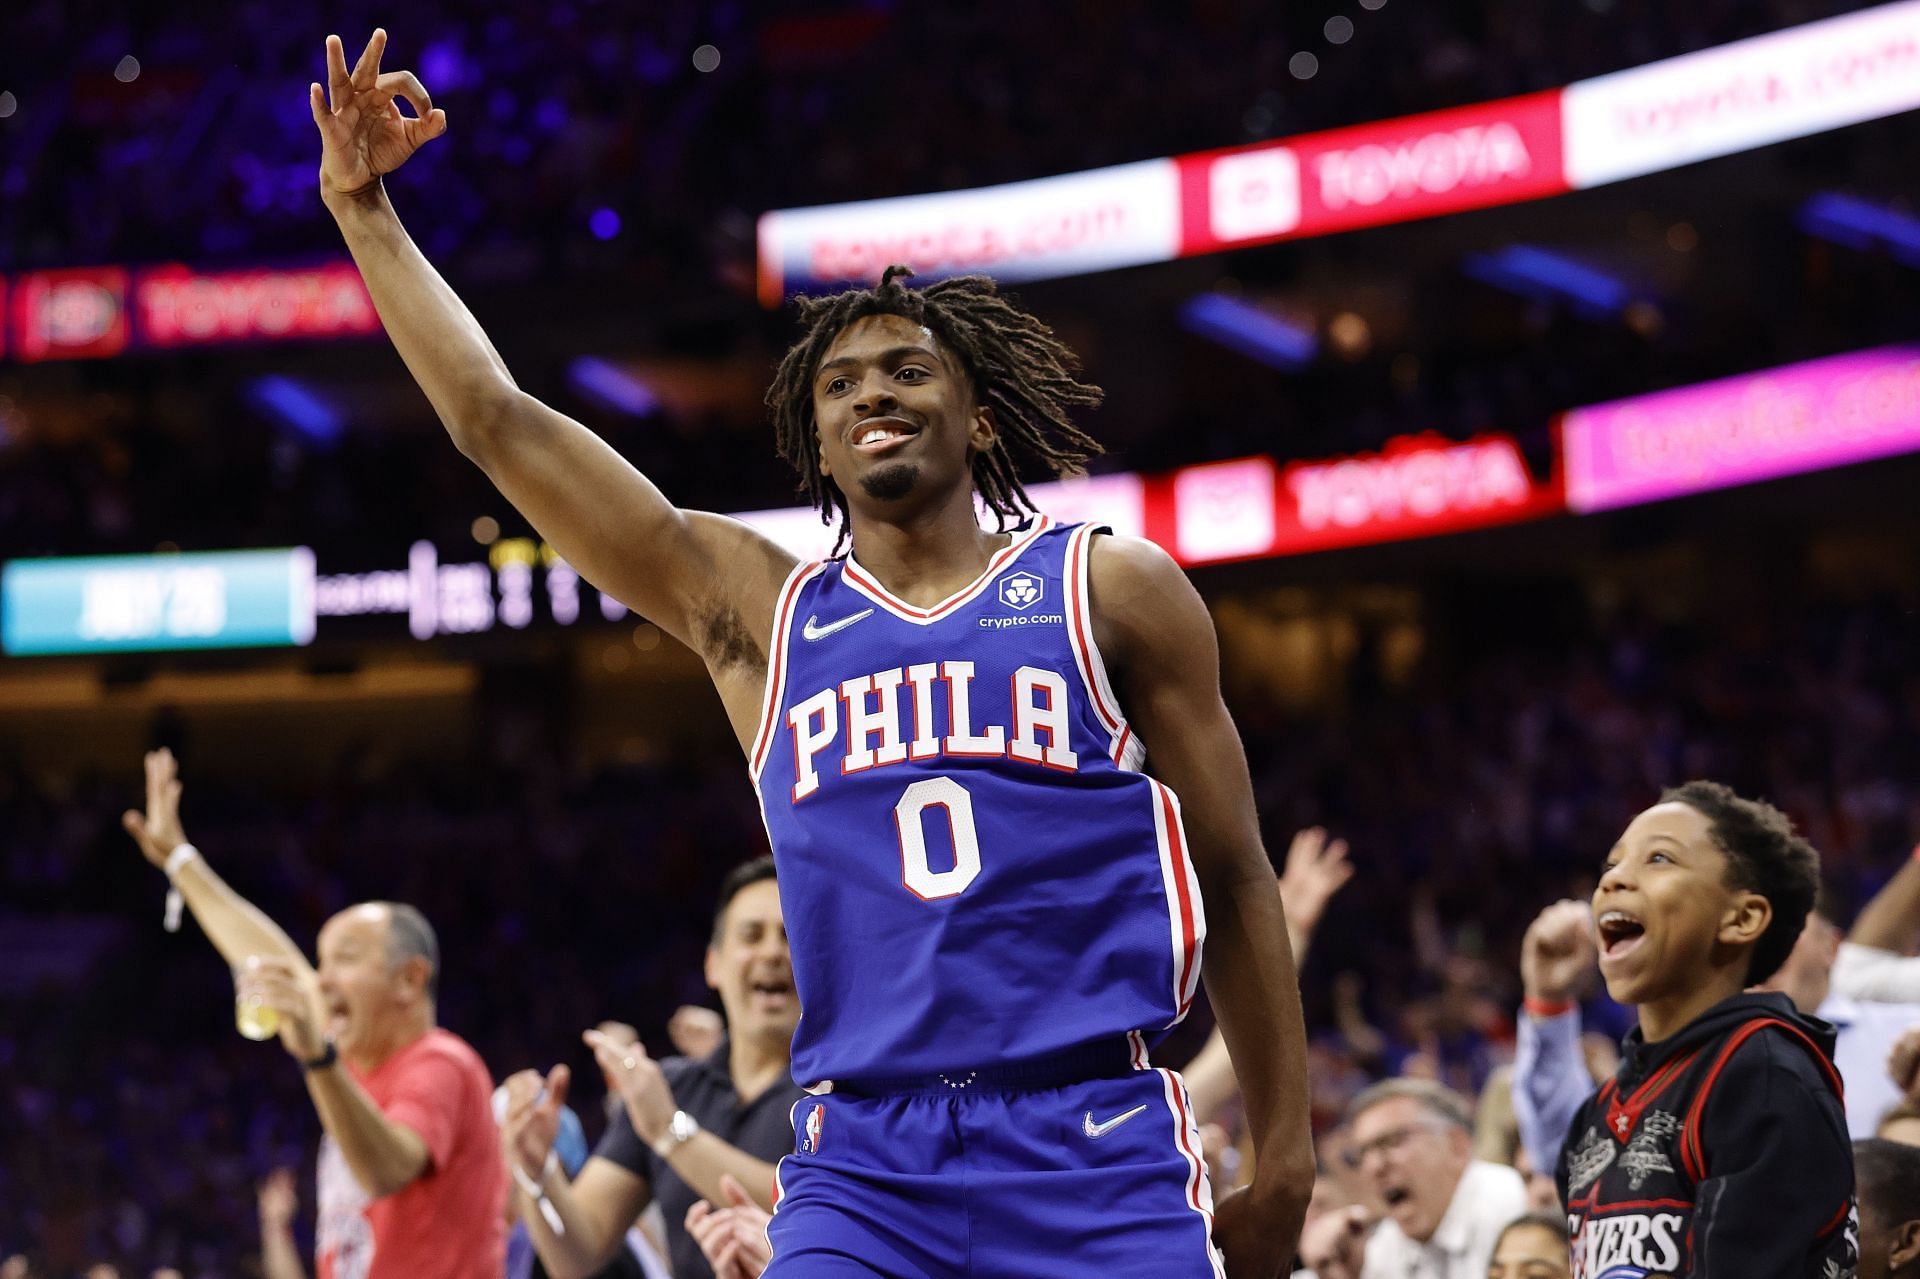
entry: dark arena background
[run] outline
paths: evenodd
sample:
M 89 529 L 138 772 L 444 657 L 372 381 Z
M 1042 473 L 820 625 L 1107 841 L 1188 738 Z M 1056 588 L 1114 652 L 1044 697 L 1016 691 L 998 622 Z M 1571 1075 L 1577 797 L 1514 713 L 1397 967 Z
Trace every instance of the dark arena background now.
M 166 745 L 180 761 L 185 829 L 227 880 L 307 947 L 332 913 L 366 898 L 417 904 L 440 935 L 439 1022 L 475 1046 L 495 1079 L 564 1061 L 589 1144 L 608 1117 L 584 1028 L 624 1021 L 657 1058 L 712 1023 L 676 1009 L 716 1006 L 701 969 L 721 878 L 768 843 L 736 742 L 698 659 L 574 573 L 453 446 L 391 346 L 315 184 L 319 145 L 305 96 L 338 32 L 351 60 L 379 24 L 449 124 L 386 188 L 416 242 L 477 314 L 522 389 L 591 427 L 681 506 L 739 514 L 807 557 L 834 545 L 777 455 L 761 396 L 797 326 L 790 301 L 911 264 L 919 280 L 984 271 L 1059 331 L 1107 397 L 1080 421 L 1106 448 L 1085 477 L 1031 487 L 1041 509 L 1156 541 L 1187 569 L 1212 615 L 1276 873 L 1300 829 L 1346 840 L 1354 877 L 1329 896 L 1300 975 L 1327 1195 L 1367 1201 L 1335 1156 L 1346 1101 L 1375 1079 L 1433 1077 L 1477 1102 L 1480 1159 L 1516 1160 L 1505 1090 L 1521 1010 L 1521 936 L 1543 906 L 1588 894 L 1621 827 L 1669 785 L 1709 776 L 1781 806 L 1820 851 L 1834 919 L 1844 928 L 1908 859 L 1920 822 L 1920 0 L 1586 0 L 1068 1 L 759 0 L 405 5 L 8 0 L 0 15 L 0 1277 L 284 1274 L 262 1263 L 262 1182 L 293 1169 L 297 1255 L 312 1266 L 318 1118 L 287 1052 L 235 1034 L 232 977 L 193 924 L 162 930 L 164 882 L 120 825 L 144 800 L 142 752 Z M 1249 1171 L 1232 1099 L 1205 1118 L 1216 1195 Z M 1632 1021 L 1590 979 L 1580 990 L 1597 1057 Z M 1155 1055 L 1176 1066 L 1201 1049 L 1213 1022 L 1204 1001 Z

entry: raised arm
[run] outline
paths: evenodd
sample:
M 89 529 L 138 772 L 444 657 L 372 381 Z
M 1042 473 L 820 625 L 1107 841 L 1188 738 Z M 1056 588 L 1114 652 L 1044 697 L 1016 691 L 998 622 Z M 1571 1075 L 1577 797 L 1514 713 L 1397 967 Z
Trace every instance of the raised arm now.
M 1148 770 L 1179 795 L 1190 849 L 1201 886 L 1208 926 L 1204 981 L 1242 1088 L 1255 1155 L 1254 1179 L 1247 1189 L 1221 1199 L 1214 1230 L 1234 1279 L 1273 1275 L 1293 1252 L 1312 1190 L 1314 1165 L 1309 1123 L 1304 1026 L 1296 973 L 1273 871 L 1261 842 L 1246 758 L 1219 689 L 1217 645 L 1210 618 L 1196 591 L 1164 551 L 1142 540 L 1102 537 L 1091 558 L 1091 589 L 1097 640 L 1112 665 L 1124 708 L 1148 751 Z
M 447 119 L 412 72 L 379 70 L 387 34 L 378 30 L 350 72 L 338 36 L 327 37 L 328 86 L 310 86 L 310 107 L 322 140 L 320 191 L 351 252 L 390 338 L 458 447 L 582 576 L 703 654 L 718 679 L 743 658 L 739 635 L 757 638 L 770 631 L 774 597 L 793 559 L 742 523 L 716 515 L 682 511 L 591 430 L 522 392 L 475 318 L 409 239 L 383 189 L 382 178 L 447 129 Z M 757 702 L 762 667 L 747 661 L 751 700 Z M 410 102 L 418 116 L 402 115 L 396 100 Z
M 1303 966 L 1313 935 L 1329 901 L 1351 878 L 1355 870 L 1347 858 L 1348 845 L 1344 839 L 1329 840 L 1324 828 L 1312 827 L 1295 832 L 1278 885 L 1295 969 Z M 1217 1025 L 1201 1049 L 1182 1071 L 1198 1124 L 1207 1124 L 1239 1090 L 1224 1039 Z
M 146 810 L 123 813 L 123 824 L 149 862 L 166 873 L 206 935 L 230 966 L 239 969 L 250 959 L 282 959 L 310 980 L 314 972 L 297 945 L 274 921 L 229 886 L 196 850 L 176 856 L 182 848 L 191 848 L 178 815 L 183 790 L 176 761 L 169 749 L 162 748 L 145 755 Z

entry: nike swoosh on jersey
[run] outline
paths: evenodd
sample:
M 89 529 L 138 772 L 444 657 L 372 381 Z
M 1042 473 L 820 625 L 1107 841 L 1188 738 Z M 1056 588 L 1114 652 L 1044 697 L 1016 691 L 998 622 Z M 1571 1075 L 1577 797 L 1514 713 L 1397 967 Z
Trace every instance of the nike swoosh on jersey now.
M 1096 1125 L 1090 1111 L 1086 1112 L 1083 1119 L 1083 1131 L 1089 1139 L 1099 1139 L 1113 1130 L 1146 1110 L 1147 1106 L 1143 1104 Z
M 854 624 L 872 614 L 874 609 L 867 608 L 824 626 L 816 626 L 817 615 L 810 615 L 803 625 L 802 635 L 806 641 L 816 641 Z

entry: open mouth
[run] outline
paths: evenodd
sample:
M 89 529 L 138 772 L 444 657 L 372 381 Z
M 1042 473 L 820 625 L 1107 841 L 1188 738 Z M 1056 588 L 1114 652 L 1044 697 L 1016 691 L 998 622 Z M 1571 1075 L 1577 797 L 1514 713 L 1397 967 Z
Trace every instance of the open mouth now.
M 883 418 L 866 421 L 853 430 L 851 438 L 855 450 L 867 455 L 878 455 L 892 451 L 919 434 L 919 428 L 899 418 Z
M 1603 959 L 1619 959 L 1638 947 L 1645 935 L 1645 927 L 1642 921 L 1624 911 L 1613 909 L 1602 913 L 1596 923 Z
M 1403 1186 L 1392 1186 L 1383 1190 L 1381 1195 L 1382 1201 L 1389 1210 L 1396 1208 L 1409 1200 L 1412 1193 L 1410 1188 Z
M 792 996 L 793 992 L 791 982 L 782 980 L 763 980 L 751 983 L 750 990 L 754 995 L 768 999 L 784 999 Z

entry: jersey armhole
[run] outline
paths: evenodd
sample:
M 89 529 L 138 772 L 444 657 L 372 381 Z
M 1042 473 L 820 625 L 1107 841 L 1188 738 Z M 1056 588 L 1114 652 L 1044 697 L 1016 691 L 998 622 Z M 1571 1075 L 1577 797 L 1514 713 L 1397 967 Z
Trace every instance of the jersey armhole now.
M 757 787 L 771 743 L 787 677 L 791 622 L 802 587 L 826 568 L 825 562 L 813 561 L 798 564 L 783 583 L 777 601 L 768 650 L 767 665 L 760 723 L 749 757 L 749 776 Z
M 1073 530 L 1069 537 L 1065 568 L 1065 610 L 1068 634 L 1080 678 L 1096 715 L 1109 740 L 1108 756 L 1123 770 L 1140 772 L 1145 762 L 1145 749 L 1120 708 L 1094 637 L 1090 599 L 1090 561 L 1093 536 L 1112 532 L 1108 525 L 1088 523 Z

